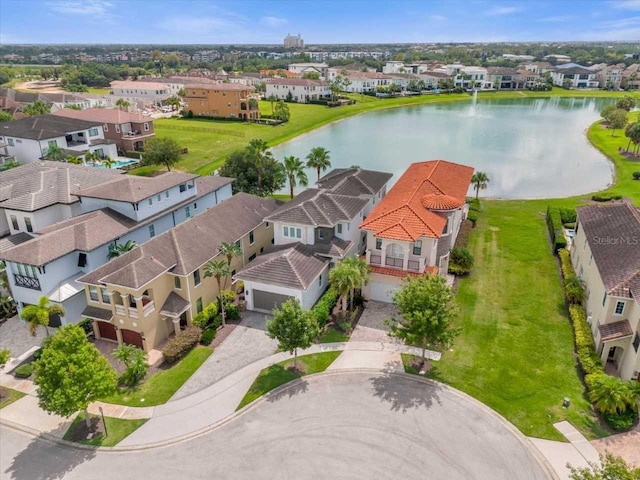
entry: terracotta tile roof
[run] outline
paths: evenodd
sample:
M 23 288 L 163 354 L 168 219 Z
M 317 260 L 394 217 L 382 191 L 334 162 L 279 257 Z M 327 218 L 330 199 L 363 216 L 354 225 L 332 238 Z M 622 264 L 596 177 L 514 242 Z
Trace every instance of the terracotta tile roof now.
M 328 83 L 323 81 L 317 80 L 297 78 L 275 78 L 267 80 L 268 84 L 291 86 L 310 86 L 327 87 L 330 85 Z
M 633 331 L 631 328 L 629 321 L 627 319 L 613 323 L 603 324 L 598 326 L 602 341 L 609 341 L 633 335 Z
M 374 232 L 374 237 L 408 241 L 415 241 L 422 236 L 434 238 L 440 237 L 446 224 L 446 218 L 437 210 L 449 210 L 461 207 L 464 203 L 474 169 L 469 167 L 441 160 L 412 163 L 393 187 L 360 226 L 361 229 Z
M 252 86 L 234 83 L 203 83 L 201 84 L 192 84 L 186 86 L 187 93 L 186 97 L 188 97 L 188 90 L 198 89 L 207 90 L 222 90 L 229 91 L 233 90 L 238 91 L 254 91 L 255 87 Z
M 406 278 L 407 276 L 414 277 L 418 277 L 424 275 L 430 274 L 434 275 L 438 274 L 438 268 L 433 266 L 427 266 L 422 274 L 417 272 L 409 271 L 386 267 L 371 265 L 369 266 L 371 273 L 375 273 L 385 275 L 393 276 L 401 278 Z
M 99 122 L 111 124 L 140 123 L 147 122 L 152 123 L 154 118 L 137 113 L 132 113 L 123 111 L 119 109 L 92 108 L 81 110 L 77 110 L 65 108 L 52 114 L 54 115 L 69 118 Z

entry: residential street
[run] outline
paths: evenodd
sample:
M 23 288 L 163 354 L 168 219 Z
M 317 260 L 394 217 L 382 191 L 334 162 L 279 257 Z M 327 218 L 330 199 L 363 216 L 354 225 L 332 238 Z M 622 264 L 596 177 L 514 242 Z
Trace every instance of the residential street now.
M 524 480 L 549 478 L 529 449 L 527 440 L 478 403 L 447 388 L 435 387 L 405 376 L 361 372 L 357 373 L 336 373 L 309 378 L 274 396 L 269 396 L 238 418 L 200 437 L 166 447 L 133 452 L 116 453 L 74 449 L 49 443 L 3 427 L 0 439 L 0 478 L 23 480 L 54 479 L 167 479 L 182 478 L 205 479 L 217 478 L 296 479 L 375 478 L 520 479 Z

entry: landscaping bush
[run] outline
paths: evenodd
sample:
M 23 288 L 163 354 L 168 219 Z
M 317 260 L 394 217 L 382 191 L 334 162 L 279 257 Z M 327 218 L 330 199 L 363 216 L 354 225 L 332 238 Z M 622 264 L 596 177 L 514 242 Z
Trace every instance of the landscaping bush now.
M 5 349 L 0 350 L 0 367 L 6 364 L 9 360 L 11 356 L 11 353 L 9 349 L 5 348 Z
M 218 313 L 218 308 L 217 303 L 213 302 L 205 307 L 202 312 L 201 312 L 192 318 L 192 324 L 198 327 L 203 330 L 210 326 L 213 321 Z
M 28 378 L 32 375 L 33 371 L 33 367 L 32 363 L 26 363 L 17 367 L 14 372 L 15 377 L 24 379 Z
M 572 265 L 571 260 L 570 253 L 565 249 L 560 249 L 557 253 L 560 259 L 561 269 L 563 278 L 567 278 L 573 276 L 575 276 L 575 272 Z
M 554 254 L 558 252 L 558 250 L 565 248 L 567 244 L 563 231 L 563 224 L 560 212 L 558 208 L 551 208 L 550 205 L 547 209 L 546 220 L 553 248 Z
M 619 432 L 628 430 L 632 428 L 635 424 L 638 419 L 638 413 L 637 409 L 633 408 L 629 408 L 622 413 L 603 413 L 603 418 L 608 425 L 615 431 Z
M 239 308 L 237 305 L 231 304 L 232 305 L 227 305 L 225 306 L 225 310 L 226 320 L 229 321 L 238 320 L 240 316 Z
M 33 362 L 39 360 L 42 355 L 43 348 L 38 348 L 32 355 Z
M 449 273 L 456 275 L 465 275 L 469 273 L 473 267 L 474 261 L 473 255 L 465 248 L 453 248 L 451 252 L 449 264 Z
M 125 154 L 125 156 L 129 158 L 142 159 L 143 152 L 133 151 L 126 151 Z
M 471 221 L 473 227 L 475 228 L 477 222 L 479 217 L 479 212 L 476 210 L 470 210 L 467 217 L 468 220 Z
M 575 209 L 561 207 L 561 208 L 558 209 L 563 224 L 572 223 L 576 222 L 577 220 L 577 213 Z
M 168 363 L 173 363 L 183 357 L 199 342 L 202 332 L 200 328 L 196 326 L 191 326 L 182 331 L 169 340 L 162 352 L 164 360 Z
M 634 171 L 632 175 L 634 180 L 640 180 L 640 171 L 636 171 L 635 173 Z
M 205 330 L 202 334 L 200 340 L 200 344 L 205 346 L 209 346 L 212 342 L 214 339 L 216 335 L 216 329 L 210 327 Z
M 622 199 L 622 195 L 604 194 L 595 194 L 590 198 L 594 201 L 599 202 L 605 202 L 613 200 L 618 200 Z
M 567 222 L 569 223 L 564 223 L 563 226 L 568 229 L 575 229 L 576 225 L 576 222 Z
M 320 328 L 324 327 L 329 320 L 330 320 L 331 312 L 335 306 L 338 300 L 339 294 L 331 285 L 311 310 L 316 319 Z
M 467 202 L 469 205 L 469 210 L 481 211 L 480 210 L 480 200 L 475 198 L 473 198 Z
M 93 326 L 93 322 L 90 318 L 86 318 L 77 323 L 79 327 L 81 327 L 87 336 L 94 334 Z
M 595 345 L 590 326 L 587 321 L 586 313 L 583 307 L 576 305 L 571 305 L 569 308 L 570 317 L 574 332 L 575 346 L 579 364 L 587 377 L 585 381 L 594 374 L 600 374 L 605 372 L 600 358 L 595 351 Z
M 113 350 L 112 355 L 115 359 L 121 362 L 125 365 L 125 369 L 118 379 L 118 383 L 131 387 L 139 383 L 147 374 L 149 366 L 146 360 L 146 353 L 141 349 L 133 345 L 123 344 Z

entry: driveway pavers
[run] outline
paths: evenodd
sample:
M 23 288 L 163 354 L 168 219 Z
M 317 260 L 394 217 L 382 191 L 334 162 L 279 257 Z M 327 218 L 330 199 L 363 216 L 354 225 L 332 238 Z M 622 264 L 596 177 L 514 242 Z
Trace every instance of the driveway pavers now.
M 42 340 L 46 337 L 46 333 L 44 327 L 39 327 L 36 331 L 36 336 L 31 336 L 26 323 L 24 322 L 16 315 L 8 320 L 0 326 L 0 349 L 7 348 L 11 350 L 11 356 L 15 358 L 26 352 L 34 346 L 40 346 Z M 50 334 L 56 330 L 50 328 Z
M 384 324 L 385 320 L 392 317 L 397 314 L 397 308 L 392 304 L 373 301 L 368 301 L 364 310 L 351 336 L 351 341 L 396 343 L 401 344 L 400 340 L 388 336 L 389 328 Z

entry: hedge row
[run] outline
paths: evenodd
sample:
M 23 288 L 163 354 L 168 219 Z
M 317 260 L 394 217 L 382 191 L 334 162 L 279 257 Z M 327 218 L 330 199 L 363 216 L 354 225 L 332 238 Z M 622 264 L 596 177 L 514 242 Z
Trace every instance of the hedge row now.
M 562 275 L 565 280 L 570 277 L 575 276 L 575 271 L 573 267 L 571 262 L 571 258 L 569 252 L 565 249 L 561 249 L 557 252 L 560 259 Z
M 168 341 L 163 351 L 163 358 L 168 363 L 173 363 L 186 355 L 199 341 L 202 333 L 201 329 L 195 326 L 191 326 L 180 332 Z
M 618 200 L 622 199 L 622 195 L 604 194 L 595 194 L 590 198 L 594 201 L 599 202 L 605 202 L 613 200 Z
M 589 322 L 588 324 L 586 313 L 583 307 L 578 305 L 571 305 L 569 308 L 570 318 L 573 326 L 576 350 L 578 361 L 585 375 L 596 373 L 604 373 L 604 368 L 600 358 L 595 349 L 595 345 Z
M 560 249 L 566 248 L 567 244 L 563 231 L 563 223 L 559 209 L 548 206 L 546 216 L 546 220 L 553 248 L 554 254 Z
M 320 328 L 324 327 L 330 319 L 331 313 L 337 302 L 339 297 L 338 291 L 331 285 L 311 310 L 316 319 Z
M 567 224 L 574 223 L 577 221 L 577 213 L 575 209 L 571 208 L 566 208 L 562 207 L 558 209 L 560 214 L 561 220 L 563 224 Z

